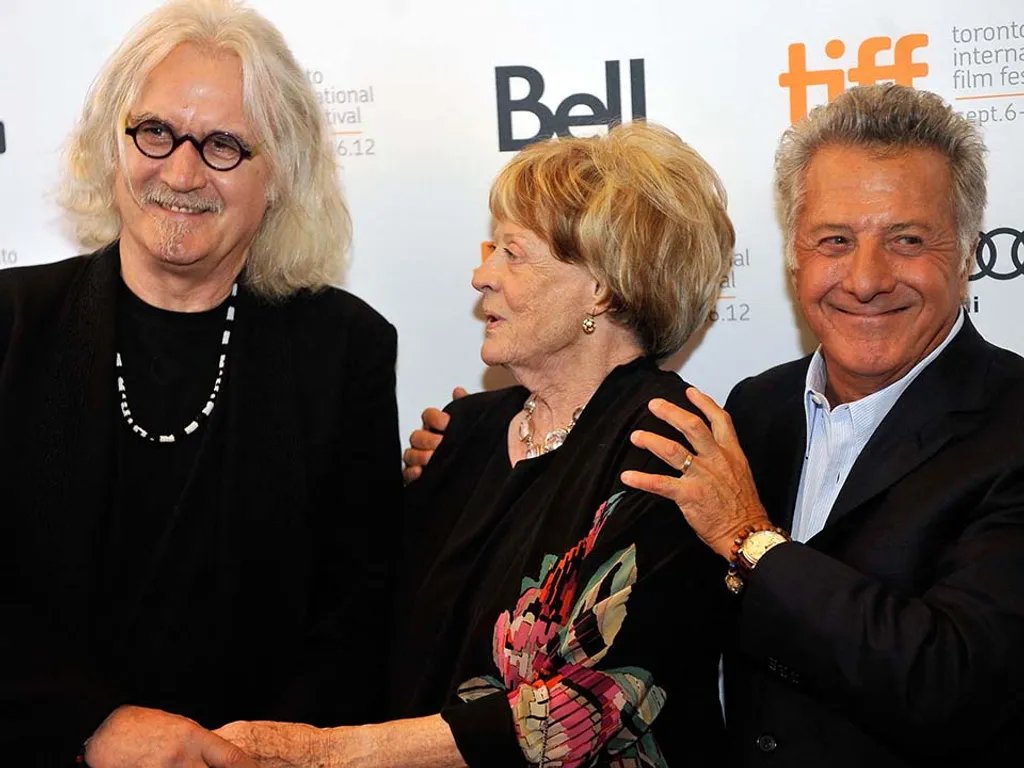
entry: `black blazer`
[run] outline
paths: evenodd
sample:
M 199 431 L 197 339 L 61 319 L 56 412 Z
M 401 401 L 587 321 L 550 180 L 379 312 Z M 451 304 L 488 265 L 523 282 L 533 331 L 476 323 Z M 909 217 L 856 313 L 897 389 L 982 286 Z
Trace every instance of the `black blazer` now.
M 364 302 L 338 289 L 302 293 L 273 305 L 240 288 L 224 398 L 214 413 L 224 437 L 216 462 L 203 453 L 165 541 L 153 544 L 151 571 L 139 574 L 137 615 L 103 616 L 96 609 L 105 518 L 115 491 L 115 431 L 120 425 L 114 372 L 114 328 L 119 256 L 116 244 L 92 256 L 0 272 L 0 613 L 0 755 L 20 755 L 26 765 L 56 766 L 74 757 L 81 742 L 112 709 L 124 702 L 173 710 L 213 727 L 235 718 L 267 717 L 342 722 L 374 717 L 385 643 L 373 626 L 387 597 L 388 537 L 396 524 L 401 484 L 395 384 L 395 330 Z M 138 644 L 112 635 L 112 620 L 136 628 Z
M 789 543 L 775 548 L 760 561 L 742 597 L 734 647 L 726 660 L 727 718 L 739 764 L 773 766 L 984 766 L 1019 762 L 1017 743 L 1024 723 L 1024 359 L 986 343 L 968 321 L 943 352 L 906 390 L 860 454 L 821 532 L 805 544 Z M 727 403 L 768 514 L 776 524 L 790 527 L 807 439 L 802 397 L 809 358 L 778 367 L 737 385 Z

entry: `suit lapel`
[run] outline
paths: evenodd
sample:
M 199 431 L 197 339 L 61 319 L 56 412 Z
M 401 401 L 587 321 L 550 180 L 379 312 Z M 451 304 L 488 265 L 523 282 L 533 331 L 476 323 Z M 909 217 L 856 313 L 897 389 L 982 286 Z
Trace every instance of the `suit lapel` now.
M 768 435 L 767 449 L 772 457 L 766 464 L 772 468 L 769 474 L 760 479 L 758 487 L 766 487 L 770 490 L 763 500 L 772 520 L 787 530 L 792 526 L 794 511 L 802 470 L 806 444 L 806 419 L 802 396 L 790 397 L 776 416 Z
M 855 509 L 892 486 L 934 455 L 954 437 L 972 428 L 978 412 L 984 408 L 985 354 L 986 344 L 966 318 L 964 326 L 943 352 L 918 377 L 906 390 L 876 430 L 858 457 L 830 513 L 826 526 L 831 526 Z
M 265 531 L 293 529 L 291 518 L 307 506 L 308 490 L 298 408 L 301 396 L 296 378 L 290 322 L 293 307 L 272 305 L 258 299 L 242 287 L 239 301 L 235 360 L 229 361 L 226 410 L 224 480 L 220 505 L 233 519 L 232 533 L 245 538 L 252 531 L 262 531 L 257 540 L 264 542 L 269 539 Z

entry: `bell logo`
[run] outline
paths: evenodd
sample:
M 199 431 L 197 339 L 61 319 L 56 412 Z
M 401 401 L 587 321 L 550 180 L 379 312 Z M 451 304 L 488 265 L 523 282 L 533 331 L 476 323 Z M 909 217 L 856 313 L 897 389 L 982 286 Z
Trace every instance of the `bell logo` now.
M 846 72 L 842 69 L 807 70 L 806 46 L 801 43 L 790 44 L 788 51 L 789 70 L 779 75 L 779 85 L 790 90 L 790 118 L 794 124 L 808 115 L 808 87 L 813 86 L 826 86 L 829 101 L 845 91 L 847 76 L 851 84 L 868 85 L 888 81 L 907 86 L 913 86 L 915 78 L 926 77 L 929 72 L 929 64 L 913 60 L 914 52 L 928 45 L 929 39 L 926 34 L 910 34 L 897 39 L 894 49 L 891 37 L 871 37 L 862 42 L 857 51 L 857 65 Z M 825 44 L 825 55 L 832 60 L 840 60 L 846 54 L 846 45 L 842 40 L 834 39 Z M 892 63 L 879 63 L 878 59 L 880 52 L 892 50 Z
M 500 151 L 517 151 L 531 143 L 548 139 L 556 135 L 563 137 L 571 136 L 570 128 L 580 126 L 613 125 L 622 121 L 622 106 L 620 64 L 616 61 L 605 61 L 605 101 L 590 93 L 575 93 L 565 98 L 554 111 L 540 101 L 546 87 L 541 72 L 527 66 L 507 66 L 495 68 L 499 146 Z M 629 63 L 632 117 L 637 120 L 646 117 L 645 76 L 643 59 L 632 59 Z M 534 135 L 516 138 L 513 134 L 513 117 L 514 112 L 529 112 L 539 120 L 539 128 Z M 511 97 L 511 83 L 513 79 L 524 80 L 528 86 L 528 93 L 518 100 Z

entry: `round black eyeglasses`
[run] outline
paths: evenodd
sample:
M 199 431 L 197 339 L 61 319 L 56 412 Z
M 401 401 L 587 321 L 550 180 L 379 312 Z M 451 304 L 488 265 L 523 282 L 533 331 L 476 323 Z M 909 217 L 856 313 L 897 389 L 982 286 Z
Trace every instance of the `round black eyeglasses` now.
M 214 170 L 227 171 L 234 169 L 244 160 L 250 159 L 256 154 L 237 137 L 227 132 L 212 132 L 200 141 L 190 133 L 177 136 L 169 125 L 159 120 L 146 120 L 133 127 L 126 127 L 125 133 L 132 138 L 139 151 L 144 155 L 153 159 L 163 159 L 168 157 L 182 144 L 187 141 L 195 147 L 204 163 Z

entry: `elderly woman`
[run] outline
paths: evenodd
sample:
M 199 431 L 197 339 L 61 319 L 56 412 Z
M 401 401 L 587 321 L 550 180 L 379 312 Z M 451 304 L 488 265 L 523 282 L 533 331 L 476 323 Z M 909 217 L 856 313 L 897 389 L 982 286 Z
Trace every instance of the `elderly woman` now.
M 666 129 L 634 123 L 615 128 L 604 138 L 567 140 L 531 145 L 504 169 L 491 188 L 494 246 L 472 276 L 487 322 L 482 354 L 485 363 L 507 367 L 521 386 L 462 398 L 448 407 L 451 418 L 444 440 L 420 480 L 407 488 L 408 547 L 390 683 L 395 716 L 407 718 L 380 725 L 322 731 L 278 724 L 233 724 L 222 733 L 267 764 L 350 764 L 389 766 L 619 765 L 718 764 L 722 727 L 716 686 L 722 612 L 721 568 L 667 500 L 623 487 L 622 471 L 666 469 L 659 459 L 630 445 L 633 430 L 669 430 L 648 412 L 648 401 L 658 397 L 689 408 L 684 381 L 656 364 L 679 349 L 705 321 L 730 264 L 734 237 L 720 180 L 702 158 Z

